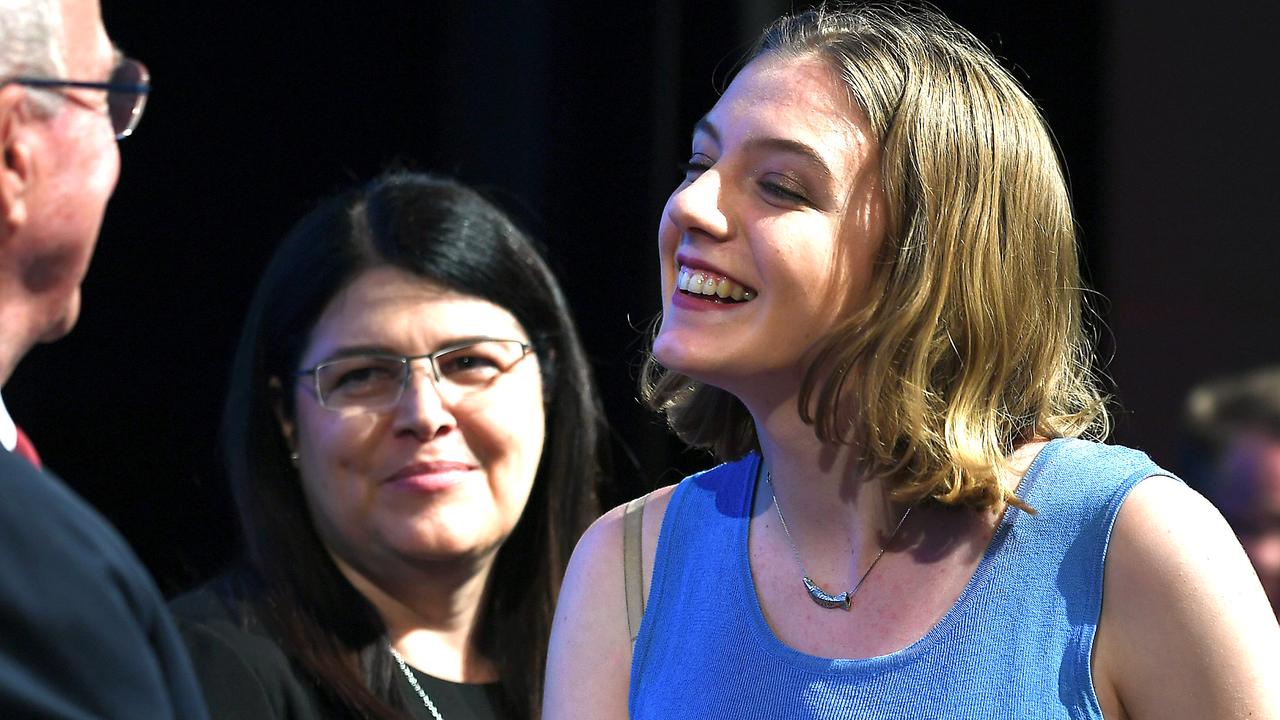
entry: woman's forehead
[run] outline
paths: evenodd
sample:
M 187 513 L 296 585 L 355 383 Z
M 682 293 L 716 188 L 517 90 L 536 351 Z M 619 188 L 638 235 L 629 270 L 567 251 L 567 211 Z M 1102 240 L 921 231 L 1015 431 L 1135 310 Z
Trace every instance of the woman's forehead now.
M 502 336 L 525 340 L 523 329 L 510 311 L 483 298 L 455 291 L 396 268 L 376 268 L 362 273 L 330 302 L 313 328 L 310 354 L 322 350 L 321 345 L 395 341 L 413 345 L 430 344 L 464 336 Z
M 848 156 L 861 157 L 867 153 L 872 137 L 865 115 L 850 97 L 847 89 L 828 63 L 817 56 L 809 55 L 797 57 L 766 55 L 752 61 L 736 76 L 725 93 L 697 127 L 717 142 L 735 143 L 773 139 L 794 140 L 813 148 L 830 164 L 841 164 Z

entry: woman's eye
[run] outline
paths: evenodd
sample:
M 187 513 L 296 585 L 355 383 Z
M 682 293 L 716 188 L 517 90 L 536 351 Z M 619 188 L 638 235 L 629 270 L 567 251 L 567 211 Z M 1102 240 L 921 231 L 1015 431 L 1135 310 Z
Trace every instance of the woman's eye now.
M 677 168 L 684 176 L 684 182 L 688 183 L 693 181 L 700 175 L 711 167 L 714 164 L 710 157 L 700 153 L 696 153 L 691 156 L 689 160 L 677 164 Z
M 497 374 L 501 367 L 496 359 L 483 354 L 474 354 L 458 355 L 453 354 L 438 359 L 439 369 L 442 375 L 456 381 L 461 380 L 483 380 Z
M 336 387 L 362 385 L 397 380 L 397 372 L 388 366 L 375 365 L 350 368 L 341 373 L 335 384 Z
M 787 203 L 809 205 L 810 201 L 804 189 L 794 180 L 788 177 L 770 174 L 760 181 L 760 186 L 765 193 L 776 199 Z
M 339 362 L 324 366 L 317 379 L 323 393 L 327 395 L 337 393 L 350 397 L 358 397 L 367 396 L 386 391 L 400 384 L 402 380 L 404 367 L 402 363 L 395 361 L 386 361 L 353 359 Z

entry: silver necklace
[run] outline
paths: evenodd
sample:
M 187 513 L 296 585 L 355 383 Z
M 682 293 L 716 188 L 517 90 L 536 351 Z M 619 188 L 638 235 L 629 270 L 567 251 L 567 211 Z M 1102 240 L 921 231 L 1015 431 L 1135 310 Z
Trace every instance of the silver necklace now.
M 413 673 L 407 665 L 399 652 L 393 647 L 388 644 L 388 649 L 412 687 L 421 699 L 435 720 L 443 720 L 442 716 L 434 704 L 425 691 L 421 687 Z
M 853 597 L 858 593 L 866 579 L 892 543 L 914 506 L 910 505 L 903 514 L 891 533 L 887 541 L 881 545 L 879 551 L 868 567 L 851 589 L 835 595 L 828 594 L 808 576 L 796 544 L 790 532 L 778 502 L 771 478 L 771 471 L 766 471 L 766 482 L 769 486 L 774 506 L 783 530 L 790 544 L 805 587 L 810 598 L 818 605 L 825 608 L 838 608 L 849 611 Z

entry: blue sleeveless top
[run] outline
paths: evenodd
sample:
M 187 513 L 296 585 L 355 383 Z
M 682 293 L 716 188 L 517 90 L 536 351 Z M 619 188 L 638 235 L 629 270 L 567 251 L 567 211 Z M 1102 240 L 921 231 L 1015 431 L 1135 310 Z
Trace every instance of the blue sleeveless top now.
M 633 720 L 705 717 L 862 719 L 888 718 L 1102 718 L 1091 677 L 1091 651 L 1102 600 L 1103 567 L 1111 526 L 1126 495 L 1144 477 L 1167 474 L 1140 451 L 1060 438 L 1043 447 L 1019 486 L 1019 496 L 1039 512 L 1034 516 L 1012 509 L 1005 514 L 974 574 L 952 609 L 919 641 L 893 654 L 865 659 L 827 659 L 804 654 L 782 643 L 767 625 L 755 593 L 747 552 L 752 490 L 760 458 L 754 454 L 685 479 L 673 493 L 661 529 L 647 605 L 633 653 L 629 705 Z

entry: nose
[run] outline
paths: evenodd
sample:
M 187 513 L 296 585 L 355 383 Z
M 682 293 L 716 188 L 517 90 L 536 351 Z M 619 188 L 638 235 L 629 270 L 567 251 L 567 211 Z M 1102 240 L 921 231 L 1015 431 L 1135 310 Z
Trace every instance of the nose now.
M 435 379 L 430 365 L 412 364 L 405 388 L 395 409 L 394 420 L 394 432 L 411 434 L 423 441 L 451 431 L 457 424 L 452 408 Z
M 731 231 L 729 215 L 726 209 L 727 194 L 722 184 L 723 176 L 713 168 L 703 171 L 674 191 L 668 201 L 666 213 L 670 221 L 685 237 L 700 236 L 719 241 L 727 239 Z

